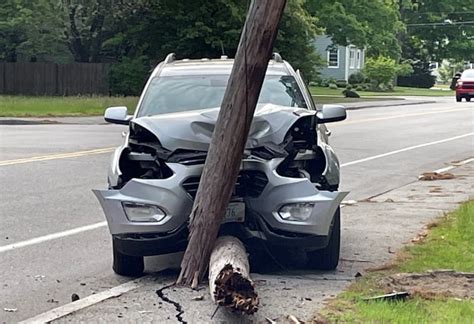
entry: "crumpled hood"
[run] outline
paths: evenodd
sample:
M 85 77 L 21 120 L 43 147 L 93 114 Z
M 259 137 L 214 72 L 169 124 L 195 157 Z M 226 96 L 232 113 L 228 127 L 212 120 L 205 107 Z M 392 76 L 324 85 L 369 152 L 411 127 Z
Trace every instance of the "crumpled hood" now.
M 219 108 L 208 109 L 135 118 L 132 122 L 146 128 L 157 136 L 162 146 L 171 151 L 178 149 L 183 149 L 203 151 L 207 151 L 211 140 L 212 135 L 219 112 Z M 283 142 L 285 136 L 289 128 L 300 118 L 307 116 L 315 115 L 316 112 L 301 108 L 295 108 L 279 106 L 271 104 L 259 104 L 256 109 L 250 130 L 246 148 L 253 148 L 263 146 L 269 143 L 278 145 Z

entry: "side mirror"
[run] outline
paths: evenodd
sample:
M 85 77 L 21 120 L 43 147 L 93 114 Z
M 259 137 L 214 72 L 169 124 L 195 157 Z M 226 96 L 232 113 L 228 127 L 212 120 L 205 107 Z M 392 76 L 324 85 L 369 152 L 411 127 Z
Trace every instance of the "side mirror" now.
M 317 113 L 318 124 L 319 123 L 328 123 L 340 121 L 345 120 L 347 115 L 346 116 L 346 111 L 344 107 L 339 105 L 323 105 L 322 110 Z
M 123 106 L 118 106 L 120 107 L 110 107 L 105 110 L 104 118 L 106 122 L 117 124 L 127 125 L 129 124 L 132 117 L 127 114 L 127 107 Z

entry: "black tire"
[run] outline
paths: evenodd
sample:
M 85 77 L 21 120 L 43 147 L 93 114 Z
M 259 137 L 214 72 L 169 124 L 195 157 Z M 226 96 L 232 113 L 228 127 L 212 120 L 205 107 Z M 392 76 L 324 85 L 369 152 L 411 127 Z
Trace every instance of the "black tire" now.
M 456 100 L 457 102 L 461 102 L 462 101 L 462 97 L 458 96 L 456 96 Z
M 113 238 L 113 269 L 116 274 L 123 276 L 136 277 L 142 275 L 144 270 L 144 258 L 141 256 L 132 256 L 123 254 L 119 252 L 116 246 L 116 240 L 117 239 Z
M 324 270 L 333 270 L 337 268 L 339 262 L 340 248 L 340 208 L 338 208 L 335 213 L 330 235 L 329 241 L 328 245 L 324 248 L 319 250 L 307 252 L 308 266 L 313 269 Z
M 467 102 L 470 102 L 471 101 L 471 97 L 467 97 L 465 98 Z

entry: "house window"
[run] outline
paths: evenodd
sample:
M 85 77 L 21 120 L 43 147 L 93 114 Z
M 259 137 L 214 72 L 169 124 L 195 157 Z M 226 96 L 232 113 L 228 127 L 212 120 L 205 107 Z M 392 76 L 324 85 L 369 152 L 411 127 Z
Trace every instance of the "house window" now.
M 328 67 L 331 68 L 338 68 L 339 66 L 339 49 L 336 47 L 332 47 L 327 50 L 327 55 Z
M 356 50 L 352 48 L 351 47 L 349 54 L 350 67 L 351 69 L 355 69 L 356 65 Z
M 357 62 L 357 69 L 361 69 L 361 64 L 362 58 L 361 51 L 362 50 L 358 49 L 356 54 L 357 54 L 356 60 Z

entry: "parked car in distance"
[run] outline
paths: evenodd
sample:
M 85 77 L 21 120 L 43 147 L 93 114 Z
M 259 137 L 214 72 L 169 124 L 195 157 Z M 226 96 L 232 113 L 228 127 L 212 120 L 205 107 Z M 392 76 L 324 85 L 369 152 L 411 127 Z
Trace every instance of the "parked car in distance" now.
M 144 272 L 144 256 L 166 254 L 185 250 L 188 237 L 188 222 L 214 128 L 234 61 L 224 56 L 220 59 L 176 60 L 173 53 L 155 68 L 146 85 L 133 116 L 127 116 L 127 107 L 111 107 L 106 110 L 105 118 L 107 122 L 130 125 L 123 143 L 115 152 L 109 170 L 107 190 L 94 190 L 106 216 L 113 243 L 113 268 L 116 274 L 134 276 Z M 346 119 L 344 107 L 327 104 L 318 110 L 300 74 L 276 53 L 269 64 L 247 141 L 239 175 L 220 230 L 221 235 L 234 235 L 244 242 L 250 254 L 268 251 L 268 246 L 279 249 L 298 248 L 306 251 L 309 266 L 320 269 L 334 269 L 338 266 L 340 241 L 340 203 L 347 193 L 339 191 L 339 162 L 328 142 L 329 131 L 324 124 Z
M 455 91 L 456 91 L 456 100 L 457 102 L 461 102 L 463 98 L 467 101 L 470 101 L 474 96 L 474 69 L 468 69 L 463 72 L 458 80 L 457 79 Z

